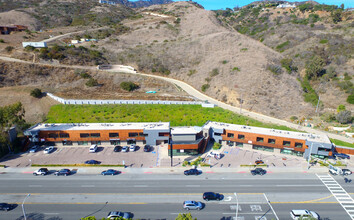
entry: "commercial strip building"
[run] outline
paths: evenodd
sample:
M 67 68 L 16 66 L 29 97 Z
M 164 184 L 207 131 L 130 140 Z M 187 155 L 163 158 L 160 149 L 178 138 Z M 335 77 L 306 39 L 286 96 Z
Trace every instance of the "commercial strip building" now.
M 344 152 L 350 154 L 354 154 L 353 150 L 335 147 L 326 135 L 317 135 L 306 133 L 248 126 L 207 121 L 202 127 L 170 127 L 169 122 L 134 123 L 80 123 L 58 124 L 38 124 L 28 129 L 24 133 L 32 143 L 45 143 L 46 145 L 69 146 L 85 146 L 93 144 L 110 146 L 135 144 L 140 145 L 158 145 L 164 143 L 169 143 L 169 155 L 171 152 L 171 147 L 173 156 L 182 155 L 195 155 L 204 153 L 207 145 L 210 140 L 231 146 L 240 147 L 247 149 L 261 150 L 271 152 L 301 156 L 308 158 L 309 154 L 323 158 L 332 155 L 333 151 Z

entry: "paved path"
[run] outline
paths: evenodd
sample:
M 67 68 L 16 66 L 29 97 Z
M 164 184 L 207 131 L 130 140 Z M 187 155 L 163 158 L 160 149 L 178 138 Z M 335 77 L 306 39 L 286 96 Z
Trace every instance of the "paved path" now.
M 343 141 L 350 143 L 354 143 L 354 138 L 345 137 L 340 135 L 334 134 L 328 132 L 322 131 L 307 127 L 302 126 L 283 120 L 260 114 L 260 113 L 253 112 L 242 109 L 242 114 L 249 117 L 266 123 L 271 123 L 286 126 L 295 129 L 304 131 L 309 133 L 327 135 L 331 138 L 337 139 Z M 155 78 L 167 81 L 180 87 L 188 93 L 198 99 L 207 101 L 220 107 L 229 110 L 238 114 L 241 112 L 240 108 L 229 105 L 217 100 L 202 93 L 197 90 L 188 84 L 182 81 L 175 79 L 167 77 L 160 76 L 141 73 L 135 73 L 131 71 L 127 71 L 123 73 L 126 73 L 138 75 Z M 89 69 L 93 70 L 97 67 L 89 66 L 78 66 L 58 64 L 44 64 L 46 65 L 50 65 L 59 67 Z M 15 62 L 28 63 L 33 63 L 29 61 L 18 60 L 20 59 L 11 58 L 4 56 L 0 56 L 0 60 Z M 116 72 L 116 70 L 105 70 L 111 72 Z M 122 72 L 122 69 L 117 72 Z M 43 63 L 38 65 L 44 65 Z

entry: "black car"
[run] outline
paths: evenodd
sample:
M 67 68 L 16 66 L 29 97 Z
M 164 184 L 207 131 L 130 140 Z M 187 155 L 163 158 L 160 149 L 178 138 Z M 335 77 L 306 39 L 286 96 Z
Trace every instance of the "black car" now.
M 4 211 L 8 211 L 11 210 L 12 206 L 10 204 L 6 203 L 0 203 L 0 210 Z
M 346 154 L 342 153 L 334 153 L 333 155 L 337 158 L 346 159 L 350 159 L 350 156 Z
M 66 176 L 71 174 L 71 171 L 68 169 L 62 169 L 60 170 L 55 172 L 54 175 L 58 176 L 62 175 Z
M 120 152 L 121 150 L 121 146 L 115 146 L 114 148 L 114 152 Z
M 149 145 L 145 145 L 144 148 L 144 152 L 150 152 L 151 148 L 151 146 Z
M 261 175 L 261 176 L 265 174 L 266 174 L 267 171 L 262 168 L 257 168 L 253 170 L 251 170 L 251 174 L 254 175 Z
M 88 164 L 100 164 L 101 162 L 100 161 L 92 160 L 88 160 L 83 163 Z
M 222 200 L 223 196 L 221 194 L 212 192 L 205 192 L 203 195 L 203 199 L 207 201 L 212 200 Z
M 184 175 L 199 175 L 200 173 L 201 172 L 197 169 L 188 169 L 190 170 L 185 170 L 184 173 Z
M 108 169 L 108 170 L 103 171 L 102 170 L 101 175 L 105 175 L 103 176 L 108 175 L 113 175 L 111 176 L 119 174 L 120 172 L 116 170 L 112 169 Z

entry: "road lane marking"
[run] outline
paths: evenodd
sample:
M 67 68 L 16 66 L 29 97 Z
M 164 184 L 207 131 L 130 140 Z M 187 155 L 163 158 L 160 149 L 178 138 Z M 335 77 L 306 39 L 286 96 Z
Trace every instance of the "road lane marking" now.
M 42 187 L 42 185 L 29 185 L 29 187 Z
M 148 185 L 135 185 L 132 187 L 148 187 Z
M 81 187 L 95 187 L 95 185 L 81 185 Z
M 187 187 L 200 187 L 200 185 L 184 185 Z
M 59 215 L 61 213 L 44 213 L 42 214 L 49 215 Z

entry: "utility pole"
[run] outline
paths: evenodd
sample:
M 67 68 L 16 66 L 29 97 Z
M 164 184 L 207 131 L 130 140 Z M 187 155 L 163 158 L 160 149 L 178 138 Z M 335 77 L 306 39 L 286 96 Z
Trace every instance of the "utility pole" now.
M 173 167 L 173 148 L 172 139 L 170 135 L 169 137 L 170 151 L 171 163 L 171 167 Z M 171 135 L 171 132 L 170 133 Z
M 310 169 L 309 163 L 310 163 L 311 156 L 313 143 L 312 141 L 310 148 L 308 159 L 308 169 Z

